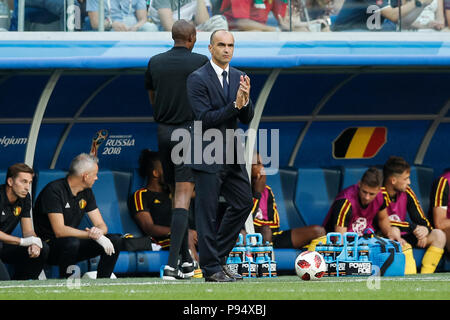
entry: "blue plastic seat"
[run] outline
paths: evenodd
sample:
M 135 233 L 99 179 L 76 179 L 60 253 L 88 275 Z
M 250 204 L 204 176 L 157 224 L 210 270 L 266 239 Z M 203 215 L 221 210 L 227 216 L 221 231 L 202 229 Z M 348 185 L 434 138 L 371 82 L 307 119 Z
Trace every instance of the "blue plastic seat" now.
M 296 181 L 297 179 L 297 171 L 293 169 L 279 169 L 278 173 L 274 175 L 268 175 L 266 179 L 266 184 L 271 188 L 275 198 L 280 221 L 280 230 L 287 230 L 307 225 L 305 224 L 294 203 Z
M 339 170 L 341 170 L 341 186 L 340 190 L 342 190 L 348 187 L 357 183 L 368 168 L 367 166 L 355 166 L 353 167 L 343 167 Z
M 411 168 L 410 178 L 411 182 L 411 187 L 414 192 L 418 198 L 423 210 L 425 214 L 429 211 L 429 200 L 432 185 L 434 177 L 434 170 L 429 167 L 413 165 Z
M 299 168 L 298 172 L 295 197 L 295 204 L 303 219 L 307 225 L 322 225 L 327 213 L 339 190 L 340 180 L 340 171 L 335 169 L 309 168 Z

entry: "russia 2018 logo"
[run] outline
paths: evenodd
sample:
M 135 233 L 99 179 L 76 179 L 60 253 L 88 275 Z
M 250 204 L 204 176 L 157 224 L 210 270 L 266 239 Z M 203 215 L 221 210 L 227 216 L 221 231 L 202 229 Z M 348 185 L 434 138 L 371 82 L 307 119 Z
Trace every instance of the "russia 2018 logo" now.
M 98 149 L 101 144 L 105 141 L 108 136 L 108 130 L 104 129 L 98 131 L 97 132 L 92 139 L 92 141 L 90 153 L 91 155 L 98 156 Z

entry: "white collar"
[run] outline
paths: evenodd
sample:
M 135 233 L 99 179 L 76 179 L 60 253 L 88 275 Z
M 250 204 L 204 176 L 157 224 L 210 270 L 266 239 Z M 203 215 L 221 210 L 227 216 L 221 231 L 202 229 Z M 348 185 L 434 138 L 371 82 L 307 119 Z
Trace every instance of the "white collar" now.
M 224 71 L 228 72 L 227 73 L 229 79 L 229 63 L 225 69 L 222 69 L 221 67 L 214 63 L 212 59 L 211 58 L 210 62 L 219 79 L 223 80 L 222 79 L 222 72 Z

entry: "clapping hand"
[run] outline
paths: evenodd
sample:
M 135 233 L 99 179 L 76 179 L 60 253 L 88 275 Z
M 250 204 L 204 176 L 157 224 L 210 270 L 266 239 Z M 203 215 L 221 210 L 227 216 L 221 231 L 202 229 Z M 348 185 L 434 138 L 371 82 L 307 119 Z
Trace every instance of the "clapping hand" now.
M 239 110 L 240 109 L 245 106 L 248 102 L 250 97 L 250 79 L 247 75 L 243 76 L 241 74 L 240 79 L 240 83 L 236 98 L 236 106 Z

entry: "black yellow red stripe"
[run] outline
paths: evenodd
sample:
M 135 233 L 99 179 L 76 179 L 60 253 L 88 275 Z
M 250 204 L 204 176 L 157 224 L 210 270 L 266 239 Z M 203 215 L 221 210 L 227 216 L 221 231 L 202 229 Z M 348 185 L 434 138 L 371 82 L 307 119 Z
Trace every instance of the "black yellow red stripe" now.
M 383 127 L 353 127 L 345 129 L 333 143 L 333 156 L 336 158 L 355 159 L 370 158 L 374 157 L 386 142 L 387 138 L 387 128 Z
M 441 177 L 439 181 L 435 197 L 434 206 L 435 207 L 447 206 L 447 203 L 444 204 L 443 201 L 443 194 L 446 186 L 448 182 L 446 178 L 445 177 Z
M 409 227 L 409 223 L 405 221 L 398 221 L 390 220 L 390 224 L 393 226 L 396 226 L 405 228 Z
M 147 192 L 147 189 L 145 188 L 141 188 L 134 193 L 134 200 L 136 211 L 137 212 L 143 211 L 144 210 L 144 206 L 142 198 L 142 194 L 145 192 Z
M 391 202 L 391 200 L 389 195 L 385 187 L 382 187 L 380 191 L 382 192 L 385 202 L 386 206 L 390 206 L 389 205 Z
M 276 200 L 275 202 L 275 197 L 272 190 L 269 186 L 266 186 L 271 194 L 273 201 L 273 214 L 274 216 L 273 221 L 275 226 L 278 227 L 280 226 L 279 214 L 277 209 Z
M 156 238 L 152 238 L 154 242 L 162 247 L 162 248 L 166 248 L 170 246 L 170 237 L 165 239 L 159 240 L 154 239 Z
M 351 207 L 351 203 L 346 199 L 340 210 L 337 221 L 337 226 L 344 227 L 345 227 L 345 223 L 346 217 Z
M 421 218 L 425 221 L 426 221 L 427 227 L 431 228 L 431 224 L 425 215 L 417 197 L 413 191 L 409 186 L 406 190 L 406 191 L 410 196 L 413 200 L 418 212 L 419 212 Z

